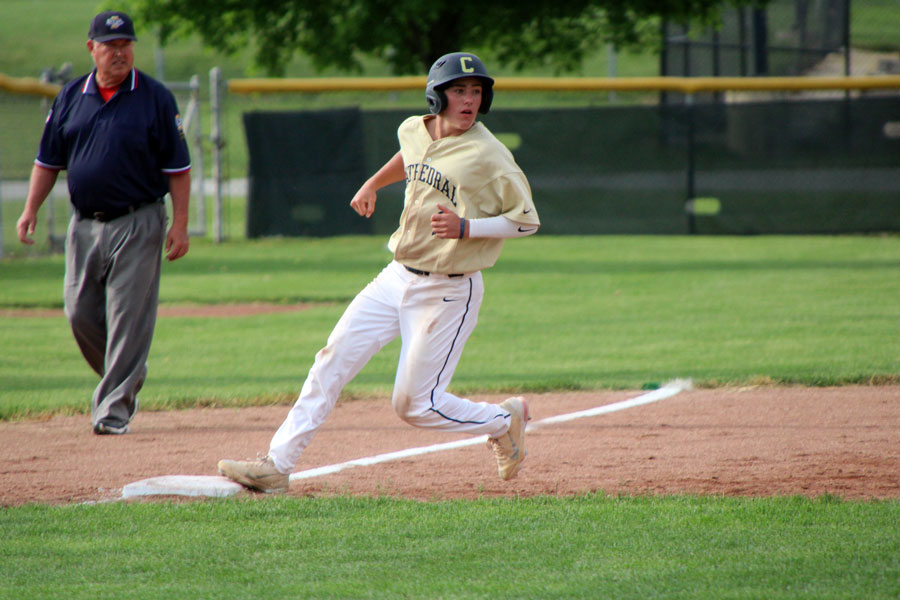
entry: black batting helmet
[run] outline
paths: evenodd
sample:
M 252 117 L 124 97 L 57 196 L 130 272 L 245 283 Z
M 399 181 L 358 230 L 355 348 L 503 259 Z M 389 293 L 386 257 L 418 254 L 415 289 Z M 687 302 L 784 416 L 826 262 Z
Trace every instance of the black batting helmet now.
M 472 53 L 457 52 L 444 55 L 436 60 L 429 71 L 426 89 L 426 97 L 431 114 L 439 114 L 447 104 L 447 99 L 444 90 L 452 81 L 467 77 L 477 77 L 483 81 L 481 104 L 479 108 L 480 113 L 487 114 L 493 98 L 493 85 L 494 81 L 489 75 L 481 60 Z

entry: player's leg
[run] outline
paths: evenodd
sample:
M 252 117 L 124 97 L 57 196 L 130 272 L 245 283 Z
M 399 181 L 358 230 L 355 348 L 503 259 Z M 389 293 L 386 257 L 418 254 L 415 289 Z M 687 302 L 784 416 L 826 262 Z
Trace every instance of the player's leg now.
M 352 380 L 374 355 L 399 334 L 398 317 L 398 306 L 403 293 L 395 274 L 386 268 L 350 304 L 329 336 L 326 346 L 318 352 L 297 400 L 271 441 L 268 454 L 279 472 L 290 473 L 319 428 L 331 413 L 344 386 Z
M 419 279 L 401 308 L 401 333 L 403 341 L 392 402 L 399 416 L 414 426 L 475 434 L 502 435 L 509 426 L 509 412 L 494 404 L 473 401 L 458 397 L 446 391 L 461 357 L 463 349 L 476 324 L 483 295 L 483 283 L 480 272 L 460 279 L 450 279 L 434 276 Z

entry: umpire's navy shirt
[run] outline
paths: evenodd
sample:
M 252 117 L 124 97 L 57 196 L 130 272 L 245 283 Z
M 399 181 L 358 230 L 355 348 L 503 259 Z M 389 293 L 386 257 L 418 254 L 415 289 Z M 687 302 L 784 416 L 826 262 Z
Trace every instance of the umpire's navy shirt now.
M 190 171 L 190 157 L 175 99 L 166 86 L 133 68 L 109 102 L 104 102 L 97 87 L 96 71 L 68 83 L 57 96 L 48 115 L 35 164 L 50 170 L 66 170 L 70 198 L 76 209 L 85 214 L 120 209 L 161 198 L 169 191 L 168 175 Z

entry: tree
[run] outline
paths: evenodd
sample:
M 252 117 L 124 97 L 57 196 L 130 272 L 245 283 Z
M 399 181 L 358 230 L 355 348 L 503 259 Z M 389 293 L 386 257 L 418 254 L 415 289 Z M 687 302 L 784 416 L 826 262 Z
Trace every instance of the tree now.
M 316 68 L 334 67 L 353 72 L 361 71 L 360 56 L 373 56 L 386 62 L 395 74 L 419 74 L 427 70 L 438 56 L 455 50 L 488 50 L 500 63 L 518 69 L 528 66 L 548 65 L 563 73 L 575 70 L 586 55 L 608 42 L 620 48 L 657 44 L 661 18 L 675 23 L 708 25 L 716 22 L 723 2 L 733 5 L 748 4 L 749 0 L 487 0 L 458 0 L 454 2 L 428 2 L 413 0 L 130 0 L 127 7 L 140 22 L 159 26 L 161 44 L 173 36 L 197 33 L 206 45 L 229 54 L 244 49 L 252 39 L 256 48 L 255 61 L 271 75 L 283 75 L 285 65 L 297 52 L 309 56 Z

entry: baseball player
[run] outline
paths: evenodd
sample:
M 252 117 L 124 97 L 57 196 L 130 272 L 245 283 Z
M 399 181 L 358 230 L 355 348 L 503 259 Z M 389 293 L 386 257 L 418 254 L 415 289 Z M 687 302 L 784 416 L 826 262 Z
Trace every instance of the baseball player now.
M 246 486 L 266 492 L 286 491 L 292 470 L 315 433 L 333 410 L 341 390 L 381 348 L 400 335 L 402 343 L 391 403 L 399 417 L 413 426 L 488 436 L 502 479 L 515 478 L 525 457 L 525 425 L 529 419 L 528 404 L 522 397 L 510 398 L 499 404 L 478 403 L 453 395 L 447 391 L 464 346 L 475 327 L 484 291 L 481 271 L 496 263 L 504 239 L 534 234 L 540 225 L 528 182 L 509 151 L 475 117 L 489 111 L 493 96 L 493 80 L 478 57 L 469 53 L 452 53 L 439 58 L 429 71 L 425 94 L 431 114 L 407 118 L 398 129 L 400 150 L 359 189 L 349 205 L 360 215 L 369 219 L 375 210 L 377 190 L 405 179 L 405 198 L 399 226 L 388 243 L 394 258 L 372 282 L 351 302 L 329 337 L 327 344 L 317 355 L 299 397 L 271 441 L 267 456 L 255 461 L 220 460 L 218 468 L 222 474 Z

